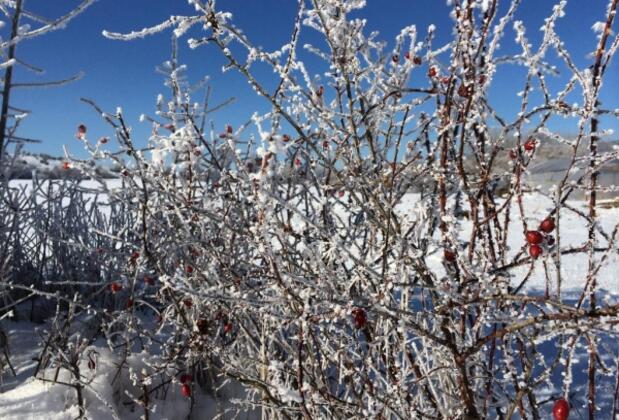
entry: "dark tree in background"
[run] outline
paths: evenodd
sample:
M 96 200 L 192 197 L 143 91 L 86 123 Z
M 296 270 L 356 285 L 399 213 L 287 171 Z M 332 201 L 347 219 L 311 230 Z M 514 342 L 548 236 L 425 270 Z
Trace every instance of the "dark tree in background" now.
M 18 56 L 17 51 L 18 44 L 25 40 L 35 38 L 50 32 L 64 28 L 69 21 L 81 13 L 97 0 L 85 0 L 64 15 L 52 18 L 44 17 L 31 12 L 26 7 L 25 0 L 10 1 L 4 0 L 0 2 L 0 11 L 6 20 L 10 23 L 7 27 L 7 34 L 0 39 L 0 56 L 2 60 L 0 67 L 5 70 L 2 79 L 2 104 L 0 110 L 0 162 L 2 162 L 9 144 L 15 143 L 32 142 L 37 140 L 17 136 L 16 132 L 23 118 L 28 115 L 29 111 L 15 107 L 11 103 L 11 91 L 16 88 L 25 88 L 57 86 L 79 79 L 82 75 L 78 74 L 63 80 L 26 83 L 15 83 L 13 79 L 16 67 L 21 67 L 26 70 L 39 74 L 44 73 L 43 69 L 31 64 Z

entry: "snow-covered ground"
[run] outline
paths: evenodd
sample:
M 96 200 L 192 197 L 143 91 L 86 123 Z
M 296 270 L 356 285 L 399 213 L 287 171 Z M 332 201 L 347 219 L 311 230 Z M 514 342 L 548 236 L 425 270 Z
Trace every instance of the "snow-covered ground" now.
M 41 348 L 44 343 L 42 332 L 51 326 L 47 323 L 33 324 L 18 316 L 17 320 L 3 319 L 0 324 L 8 339 L 11 362 L 16 372 L 16 377 L 6 368 L 2 374 L 0 386 L 0 420 L 45 419 L 63 420 L 77 418 L 76 394 L 74 389 L 65 385 L 51 384 L 32 377 Z M 144 411 L 120 391 L 132 390 L 129 374 L 148 368 L 149 362 L 158 356 L 146 352 L 133 355 L 119 368 L 120 357 L 109 350 L 105 341 L 99 339 L 90 347 L 98 353 L 95 370 L 89 368 L 85 358 L 81 370 L 92 376 L 92 381 L 85 391 L 87 417 L 94 420 L 113 419 L 139 419 Z M 181 395 L 179 384 L 173 384 L 161 399 L 153 402 L 155 407 L 149 419 L 213 419 L 223 406 L 229 407 L 231 399 L 241 394 L 237 388 L 224 389 L 219 400 L 195 387 L 192 411 L 192 400 Z M 587 273 L 587 256 L 584 252 L 563 257 L 561 266 L 562 294 L 566 300 L 576 299 L 582 291 Z M 574 382 L 572 399 L 574 418 L 584 418 L 586 399 L 586 345 L 583 339 L 577 346 L 573 367 Z M 587 230 L 584 220 L 572 211 L 564 209 L 561 214 L 560 231 L 562 247 L 580 247 L 587 242 Z M 615 300 L 619 295 L 619 261 L 617 252 L 612 252 L 598 276 L 599 288 L 606 297 Z M 540 258 L 522 292 L 541 294 L 548 286 L 552 291 L 556 286 L 552 268 L 547 279 L 542 268 L 544 260 Z M 528 195 L 524 202 L 526 214 L 531 224 L 536 226 L 552 207 L 552 202 L 541 195 Z M 610 388 L 615 378 L 603 376 L 598 383 L 602 418 L 609 418 L 614 390 Z M 511 256 L 517 254 L 525 245 L 521 223 L 514 207 L 509 244 Z M 599 224 L 608 233 L 619 223 L 619 208 L 599 208 Z M 613 340 L 607 339 L 599 344 L 601 361 L 613 368 L 618 356 Z M 418 195 L 409 194 L 397 210 L 402 215 L 413 214 Z M 428 258 L 437 273 L 443 270 L 443 255 L 438 252 Z M 530 267 L 526 265 L 514 270 L 516 283 L 525 276 Z M 572 200 L 568 206 L 584 211 L 586 203 Z M 557 343 L 549 342 L 541 345 L 541 350 L 552 352 Z M 561 389 L 547 389 L 548 400 L 556 397 Z M 463 220 L 463 234 L 470 229 L 469 221 Z M 16 181 L 13 185 L 27 186 L 28 181 Z M 110 187 L 118 187 L 117 181 L 110 181 Z M 86 180 L 83 187 L 95 187 Z M 552 266 L 552 259 L 547 259 L 548 266 Z M 554 383 L 561 384 L 558 377 Z M 49 376 L 55 372 L 44 372 Z M 600 246 L 606 245 L 602 239 Z
M 7 370 L 2 376 L 0 387 L 0 420 L 62 420 L 75 419 L 79 413 L 76 403 L 76 391 L 69 386 L 49 383 L 32 377 L 43 345 L 42 332 L 49 327 L 49 323 L 38 325 L 25 321 L 12 321 L 4 319 L 0 324 L 8 337 L 11 363 L 18 375 L 14 376 Z M 131 396 L 139 398 L 139 390 L 131 384 L 130 375 L 148 371 L 158 356 L 145 352 L 131 354 L 121 366 L 121 356 L 110 351 L 104 339 L 98 339 L 83 354 L 96 350 L 94 370 L 88 366 L 88 358 L 84 358 L 79 369 L 88 378 L 89 386 L 84 389 L 86 417 L 91 420 L 121 419 L 126 420 L 137 420 L 143 418 L 143 409 L 131 401 Z M 198 384 L 193 384 L 193 400 L 182 395 L 179 383 L 173 383 L 150 401 L 150 419 L 156 420 L 195 419 L 212 419 L 223 414 L 223 407 L 230 407 L 230 399 L 242 397 L 242 390 L 231 386 L 224 387 L 216 397 L 201 390 Z M 51 379 L 56 373 L 55 369 L 50 369 L 37 376 Z M 61 370 L 58 381 L 70 382 L 67 372 Z M 244 415 L 235 418 L 244 419 L 254 419 L 256 415 Z M 220 418 L 230 418 L 229 414 Z

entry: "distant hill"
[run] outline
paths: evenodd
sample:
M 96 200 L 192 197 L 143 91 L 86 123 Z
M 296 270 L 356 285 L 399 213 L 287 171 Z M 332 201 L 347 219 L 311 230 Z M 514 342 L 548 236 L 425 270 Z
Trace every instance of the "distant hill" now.
M 36 154 L 25 152 L 21 152 L 13 161 L 11 157 L 7 158 L 12 164 L 8 175 L 9 179 L 31 179 L 34 173 L 41 178 L 50 178 L 54 179 L 63 178 L 73 178 L 78 179 L 82 177 L 81 173 L 74 169 L 65 169 L 64 166 L 65 159 L 45 154 Z M 104 178 L 118 178 L 119 169 L 107 167 L 97 167 L 95 172 Z
M 524 178 L 530 186 L 540 187 L 546 191 L 561 182 L 570 165 L 573 152 L 571 146 L 559 142 L 549 137 L 539 134 L 535 135 L 537 142 L 534 161 L 528 167 Z M 499 181 L 499 186 L 506 186 L 511 176 L 513 168 L 513 163 L 509 155 L 509 150 L 515 146 L 515 139 L 504 142 L 503 149 L 496 157 L 493 174 Z M 612 160 L 603 165 L 599 171 L 598 184 L 601 188 L 619 185 L 619 160 Z M 585 158 L 576 162 L 570 174 L 569 181 L 578 181 L 585 174 L 589 164 L 587 158 L 589 143 L 588 139 L 583 139 L 578 149 L 577 156 Z M 598 144 L 598 153 L 603 154 L 619 148 L 619 140 L 601 140 Z M 476 174 L 479 170 L 474 159 L 467 159 L 466 166 L 467 173 Z M 602 198 L 615 198 L 617 194 L 609 191 L 598 194 Z M 572 194 L 573 198 L 583 198 L 585 193 L 581 190 Z M 523 143 L 527 137 L 523 136 Z

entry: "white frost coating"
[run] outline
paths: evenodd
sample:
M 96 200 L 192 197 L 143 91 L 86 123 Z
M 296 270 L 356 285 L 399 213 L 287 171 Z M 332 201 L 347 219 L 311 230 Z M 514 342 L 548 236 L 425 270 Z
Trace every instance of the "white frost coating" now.
M 14 59 L 10 59 L 0 64 L 0 69 L 4 69 L 8 67 L 13 66 L 16 62 L 16 60 Z
M 474 367 L 468 383 L 479 418 L 493 395 L 514 401 L 513 386 L 528 384 L 540 400 L 540 418 L 549 417 L 551 397 L 581 395 L 580 365 L 565 390 L 552 378 L 539 387 L 523 376 L 521 366 L 529 361 L 535 372 L 557 376 L 546 368 L 556 358 L 545 349 L 521 352 L 504 343 L 520 341 L 527 351 L 531 342 L 557 342 L 557 337 L 585 332 L 598 341 L 598 331 L 615 332 L 603 319 L 573 320 L 573 292 L 581 293 L 587 274 L 587 228 L 601 229 L 596 246 L 604 247 L 617 221 L 616 209 L 601 208 L 591 222 L 551 198 L 567 188 L 556 183 L 537 193 L 536 169 L 551 142 L 569 146 L 572 141 L 530 125 L 540 117 L 570 114 L 581 121 L 583 143 L 595 134 L 586 129 L 597 111 L 591 71 L 577 69 L 554 29 L 565 1 L 545 21 L 541 40 L 526 40 L 526 22 L 517 22 L 515 53 L 500 51 L 499 38 L 514 34 L 505 28 L 519 15 L 503 8 L 485 37 L 480 33 L 480 9 L 490 8 L 488 0 L 462 0 L 457 7 L 475 7 L 473 19 L 454 18 L 454 38 L 438 47 L 432 43 L 434 24 L 422 41 L 401 31 L 393 46 L 366 30 L 364 21 L 346 15 L 365 3 L 357 0 L 318 0 L 301 3 L 295 29 L 305 25 L 330 39 L 307 48 L 326 64 L 316 75 L 314 62 L 302 63 L 295 54 L 302 49 L 294 40 L 269 52 L 258 48 L 215 7 L 215 1 L 190 1 L 190 5 L 206 8 L 198 13 L 206 33 L 196 37 L 211 42 L 229 69 L 239 70 L 253 89 L 269 97 L 271 111 L 253 114 L 249 127 L 221 131 L 222 120 L 209 124 L 207 111 L 193 105 L 196 98 L 178 62 L 161 66 L 173 94 L 159 99 L 157 118 L 144 158 L 139 151 L 120 163 L 136 161 L 121 174 L 127 209 L 149 209 L 140 216 L 153 228 L 152 242 L 144 242 L 161 260 L 163 294 L 137 285 L 131 292 L 155 302 L 162 312 L 162 343 L 167 331 L 175 331 L 165 349 L 175 373 L 160 375 L 178 391 L 181 372 L 203 357 L 202 339 L 222 356 L 223 366 L 261 386 L 253 391 L 274 396 L 273 412 L 307 410 L 312 417 L 370 418 L 374 416 L 409 418 L 426 411 L 437 417 L 457 417 L 463 414 L 454 349 L 462 349 L 465 365 Z M 506 112 L 484 90 L 504 64 L 521 66 L 531 83 L 517 84 L 521 104 Z M 557 212 L 557 229 L 543 238 L 543 253 L 534 262 L 523 231 L 537 228 L 554 208 Z M 609 245 L 608 263 L 596 274 L 596 287 L 611 288 L 617 260 Z M 550 55 L 571 85 L 548 88 L 542 74 L 551 72 Z M 556 321 L 519 325 L 546 303 L 546 314 L 569 315 Z M 578 155 L 574 163 L 600 165 L 619 156 L 601 149 L 598 156 Z M 257 63 L 274 71 L 279 86 L 267 86 L 253 66 Z M 558 251 L 562 272 L 557 272 L 551 240 L 560 231 L 554 248 L 579 251 L 565 258 Z M 194 21 L 178 17 L 169 29 L 182 36 Z M 119 276 L 125 288 L 132 282 L 139 267 L 130 267 Z M 114 240 L 115 259 L 127 266 L 122 241 Z M 121 309 L 109 317 L 124 327 L 133 325 Z M 335 392 L 346 406 L 325 401 L 325 389 Z M 137 382 L 144 369 L 129 363 L 129 378 Z M 489 371 L 488 351 L 495 346 L 496 369 Z M 479 58 L 474 61 L 449 51 L 469 51 Z M 210 330 L 202 336 L 198 323 L 206 320 Z M 572 362 L 587 361 L 579 348 Z M 496 210 L 506 225 L 490 220 Z M 294 133 L 295 142 L 279 136 L 284 132 Z M 198 385 L 192 384 L 192 395 L 199 401 Z M 151 377 L 145 383 L 156 387 L 160 379 Z M 561 273 L 561 297 L 554 284 Z M 131 217 L 126 233 L 136 232 Z M 504 334 L 502 324 L 518 327 Z M 74 247 L 81 243 L 70 237 L 66 242 Z M 459 145 L 468 150 L 458 158 Z M 118 293 L 113 302 L 126 303 Z M 147 185 L 143 194 L 135 184 Z M 494 130 L 498 121 L 506 130 Z
M 34 29 L 20 33 L 17 38 L 0 43 L 0 49 L 4 49 L 10 46 L 18 43 L 25 39 L 29 39 L 37 37 L 56 30 L 62 29 L 73 19 L 98 0 L 84 0 L 84 1 L 65 15 L 56 19 L 51 23 L 46 24 Z
M 594 32 L 599 33 L 603 33 L 603 30 L 604 32 L 606 26 L 606 22 L 598 21 L 593 24 L 591 28 Z
M 120 33 L 112 32 L 105 30 L 102 31 L 102 35 L 108 39 L 119 40 L 127 41 L 145 37 L 151 35 L 153 35 L 171 27 L 173 27 L 176 23 L 174 17 L 171 18 L 157 25 L 137 31 L 133 31 L 129 33 L 125 34 Z
M 282 399 L 282 401 L 289 402 L 301 403 L 302 402 L 302 398 L 299 391 L 294 390 L 283 387 L 278 387 L 277 390 L 279 394 Z

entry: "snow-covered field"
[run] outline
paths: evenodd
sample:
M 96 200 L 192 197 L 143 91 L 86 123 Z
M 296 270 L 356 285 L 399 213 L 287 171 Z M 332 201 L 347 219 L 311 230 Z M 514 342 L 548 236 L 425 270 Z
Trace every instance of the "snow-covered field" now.
M 16 377 L 7 368 L 2 375 L 0 386 L 0 419 L 12 420 L 33 419 L 50 419 L 59 420 L 76 418 L 78 413 L 75 403 L 75 390 L 69 386 L 49 383 L 32 377 L 41 348 L 44 344 L 42 332 L 50 327 L 49 323 L 35 324 L 28 322 L 26 314 L 18 312 L 14 319 L 3 319 L 0 324 L 8 339 L 11 363 L 15 370 Z M 120 391 L 137 392 L 131 384 L 130 375 L 140 374 L 157 355 L 144 352 L 131 355 L 123 364 L 119 355 L 110 351 L 105 340 L 99 339 L 88 349 L 96 351 L 96 368 L 90 369 L 87 357 L 82 362 L 81 370 L 91 377 L 90 386 L 85 389 L 86 417 L 93 420 L 114 419 L 141 419 L 144 411 Z M 224 407 L 229 407 L 233 398 L 241 397 L 242 391 L 233 387 L 223 388 L 218 399 L 196 388 L 193 400 L 182 396 L 176 384 L 168 388 L 155 403 L 149 419 L 212 419 Z M 563 258 L 561 266 L 562 294 L 566 300 L 576 299 L 582 291 L 587 271 L 587 253 L 577 253 Z M 575 362 L 572 367 L 574 379 L 574 418 L 584 418 L 586 375 L 586 346 L 583 341 L 576 346 Z M 560 232 L 562 247 L 578 247 L 586 244 L 587 234 L 583 219 L 565 207 L 561 214 Z M 598 284 L 603 298 L 614 300 L 619 296 L 619 261 L 617 252 L 613 252 L 599 274 Z M 555 276 L 545 277 L 541 258 L 524 288 L 523 293 L 540 294 L 547 288 L 555 290 Z M 541 195 L 527 195 L 524 206 L 531 223 L 538 223 L 552 206 L 552 202 Z M 602 419 L 610 415 L 614 390 L 609 387 L 614 379 L 603 375 L 598 384 Z M 517 254 L 525 244 L 521 223 L 514 214 L 509 243 L 511 255 Z M 600 208 L 600 227 L 610 233 L 619 222 L 619 208 Z M 618 359 L 617 349 L 612 340 L 599 343 L 601 360 L 612 367 Z M 397 210 L 401 215 L 414 214 L 417 196 L 410 193 Z M 428 258 L 437 273 L 443 271 L 442 254 L 436 253 Z M 531 267 L 527 265 L 519 267 L 514 279 L 522 279 Z M 572 200 L 568 206 L 583 211 L 587 203 Z M 540 349 L 552 351 L 556 343 L 549 342 L 542 345 Z M 559 393 L 560 389 L 548 389 L 548 399 Z M 28 187 L 28 181 L 18 181 L 12 185 Z M 59 380 L 71 381 L 64 372 L 60 372 Z M 463 234 L 470 228 L 467 221 L 463 221 Z M 553 271 L 551 258 L 547 260 L 551 275 Z M 45 377 L 53 377 L 55 371 L 45 372 Z M 118 187 L 118 183 L 110 180 L 110 188 Z M 84 187 L 94 187 L 85 181 Z

